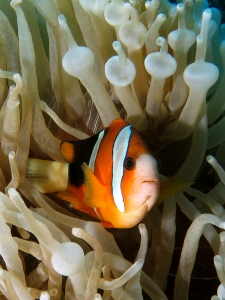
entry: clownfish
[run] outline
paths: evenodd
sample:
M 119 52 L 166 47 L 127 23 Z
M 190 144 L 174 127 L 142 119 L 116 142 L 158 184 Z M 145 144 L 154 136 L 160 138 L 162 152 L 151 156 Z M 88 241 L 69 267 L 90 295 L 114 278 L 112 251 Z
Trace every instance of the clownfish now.
M 61 153 L 67 163 L 63 163 L 32 159 L 28 159 L 26 176 L 33 186 L 43 193 L 50 192 L 60 192 L 56 195 L 62 199 L 71 203 L 75 209 L 79 210 L 99 220 L 104 227 L 111 228 L 130 228 L 138 224 L 155 204 L 159 196 L 160 184 L 157 163 L 140 134 L 129 124 L 121 119 L 116 119 L 109 126 L 98 133 L 84 140 L 68 142 L 62 142 L 60 146 Z

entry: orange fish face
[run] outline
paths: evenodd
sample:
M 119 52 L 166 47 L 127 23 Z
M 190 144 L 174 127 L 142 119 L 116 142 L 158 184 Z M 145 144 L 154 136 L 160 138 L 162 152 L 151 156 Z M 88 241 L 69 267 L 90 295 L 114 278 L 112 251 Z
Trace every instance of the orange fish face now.
M 148 207 L 148 212 L 157 200 L 159 193 L 159 177 L 156 160 L 154 158 L 149 152 L 149 151 L 142 139 L 140 135 L 133 129 L 132 133 L 124 162 L 124 174 L 121 183 L 121 187 L 124 198 L 125 207 L 125 211 L 129 212 L 133 211 L 145 203 Z
M 117 120 L 112 123 L 108 129 L 106 136 L 102 139 L 101 144 L 98 150 L 98 157 L 96 158 L 94 172 L 97 178 L 107 187 L 109 192 L 112 196 L 114 204 L 120 212 L 125 213 L 131 212 L 138 208 L 144 204 L 148 206 L 148 212 L 157 199 L 159 192 L 159 185 L 157 165 L 155 159 L 150 155 L 147 147 L 138 132 L 123 120 Z
M 159 186 L 158 172 L 156 162 L 152 155 L 143 153 L 139 155 L 139 156 L 135 161 L 135 167 L 131 170 L 125 168 L 124 174 L 121 185 L 122 192 L 124 197 L 125 211 L 126 213 L 131 212 L 137 209 L 142 205 L 147 205 L 149 211 L 155 203 L 159 195 Z M 130 159 L 130 157 L 127 158 Z

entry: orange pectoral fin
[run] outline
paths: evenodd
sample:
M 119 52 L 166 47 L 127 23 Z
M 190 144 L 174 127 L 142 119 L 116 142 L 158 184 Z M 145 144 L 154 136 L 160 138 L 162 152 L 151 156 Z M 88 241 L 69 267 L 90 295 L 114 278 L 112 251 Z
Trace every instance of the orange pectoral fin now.
M 82 163 L 82 169 L 84 173 L 86 192 L 83 200 L 86 205 L 97 208 L 105 206 L 105 199 L 106 189 L 98 180 L 86 163 Z
M 169 178 L 169 177 L 160 182 L 160 194 L 158 200 L 157 200 L 155 205 L 158 205 L 164 201 L 171 196 L 183 190 L 192 184 L 192 182 L 188 182 L 178 178 L 173 177 Z

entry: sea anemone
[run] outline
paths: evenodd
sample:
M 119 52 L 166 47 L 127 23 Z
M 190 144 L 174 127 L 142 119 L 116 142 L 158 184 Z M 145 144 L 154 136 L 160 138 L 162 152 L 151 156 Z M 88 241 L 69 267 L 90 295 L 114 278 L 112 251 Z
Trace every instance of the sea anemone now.
M 187 300 L 191 277 L 199 247 L 200 236 L 204 235 L 214 255 L 214 264 L 220 284 L 213 300 L 225 299 L 225 212 L 223 207 L 225 200 L 224 148 L 225 144 L 224 116 L 225 104 L 225 27 L 221 24 L 221 12 L 215 8 L 209 9 L 206 0 L 187 0 L 176 5 L 164 0 L 111 0 L 13 0 L 0 2 L 0 135 L 1 139 L 0 156 L 0 252 L 1 256 L 0 283 L 0 299 L 58 299 L 141 299 L 166 300 L 171 286 L 166 290 L 171 264 L 175 252 L 175 234 L 188 218 L 191 224 L 188 230 L 185 225 L 181 232 L 185 235 L 175 281 L 174 300 Z M 161 166 L 160 171 L 162 178 L 170 176 L 194 184 L 183 191 L 172 195 L 159 206 L 152 209 L 139 226 L 129 230 L 106 230 L 98 222 L 89 219 L 58 199 L 54 193 L 47 196 L 37 191 L 26 178 L 26 168 L 28 156 L 64 162 L 60 149 L 60 141 L 65 140 L 84 139 L 106 127 L 116 118 L 124 118 L 141 132 Z M 137 241 L 141 246 L 124 251 L 123 244 L 137 245 Z M 197 296 L 203 300 L 203 291 L 199 290 Z M 209 259 L 213 262 L 212 253 Z

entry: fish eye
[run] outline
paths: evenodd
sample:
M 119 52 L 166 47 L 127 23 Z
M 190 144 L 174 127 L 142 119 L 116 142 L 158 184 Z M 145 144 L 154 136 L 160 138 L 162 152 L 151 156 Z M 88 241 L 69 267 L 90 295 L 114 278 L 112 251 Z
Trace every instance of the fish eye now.
M 125 169 L 129 170 L 133 170 L 135 167 L 135 160 L 131 157 L 127 157 L 124 162 L 124 165 Z

